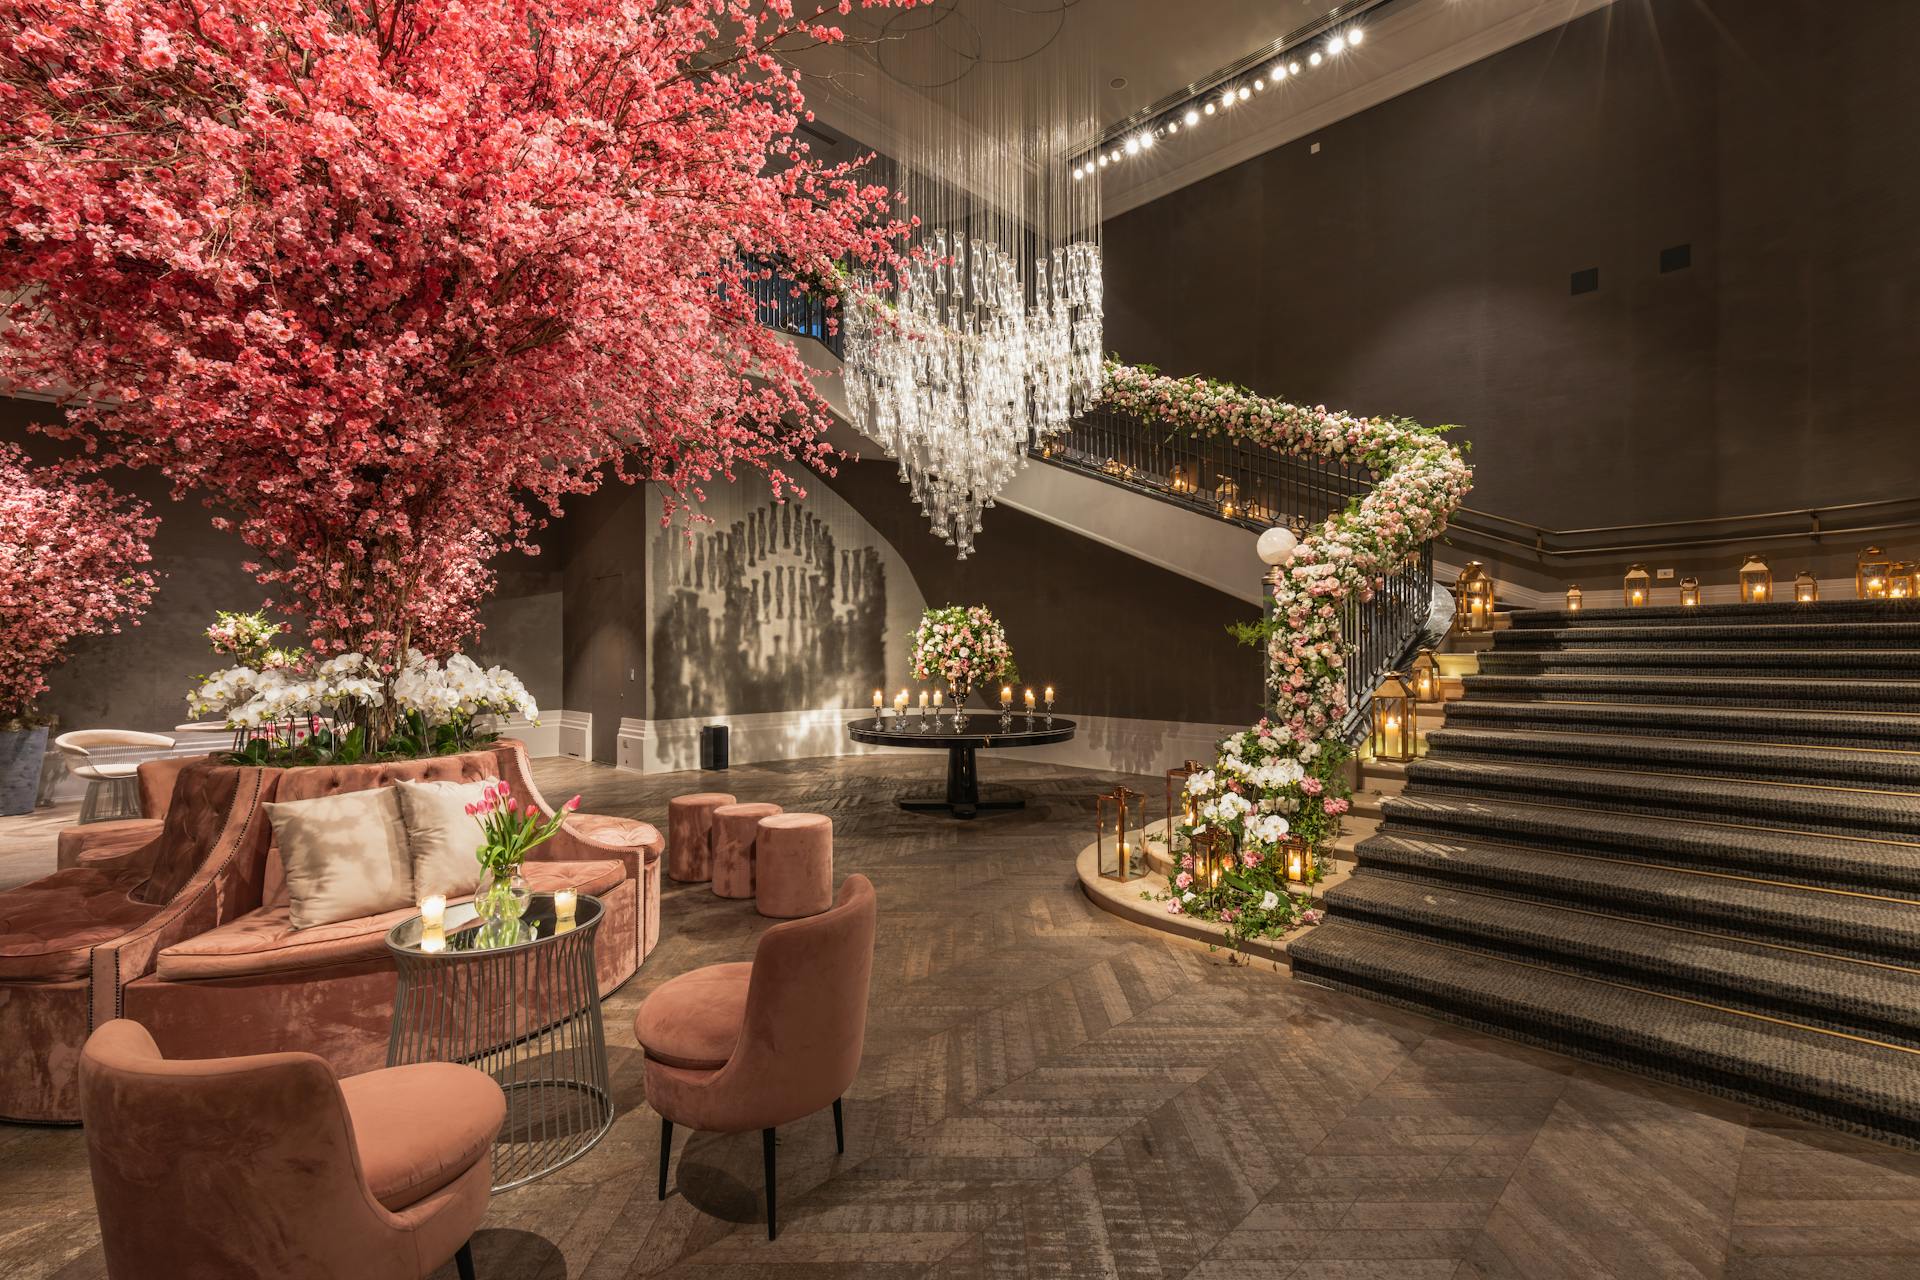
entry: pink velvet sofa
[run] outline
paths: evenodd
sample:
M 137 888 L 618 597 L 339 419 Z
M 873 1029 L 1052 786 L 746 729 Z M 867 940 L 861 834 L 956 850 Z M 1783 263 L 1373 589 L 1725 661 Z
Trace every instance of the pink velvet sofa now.
M 165 814 L 147 841 L 121 853 L 81 857 L 79 864 L 0 895 L 0 1109 L 0 1120 L 70 1123 L 79 1118 L 77 1083 L 80 1050 L 92 1029 L 120 1016 L 140 1022 L 168 1057 L 239 1056 L 293 1050 L 316 1053 L 343 1076 L 384 1065 L 395 979 L 384 934 L 412 909 L 297 931 L 291 929 L 280 861 L 263 804 L 419 780 L 505 778 L 521 802 L 547 809 L 530 776 L 522 744 L 505 742 L 465 755 L 386 764 L 280 770 L 197 762 L 180 770 Z M 661 839 L 654 827 L 630 820 L 576 814 L 530 858 L 525 872 L 536 892 L 569 886 L 601 898 L 607 911 L 595 940 L 601 995 L 625 983 L 658 940 Z

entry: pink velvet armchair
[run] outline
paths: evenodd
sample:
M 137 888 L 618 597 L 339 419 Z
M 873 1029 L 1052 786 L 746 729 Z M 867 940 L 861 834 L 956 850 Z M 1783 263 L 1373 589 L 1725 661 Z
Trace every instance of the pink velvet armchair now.
M 474 1280 L 468 1240 L 487 1212 L 491 1176 L 491 1147 L 505 1114 L 505 1098 L 492 1078 L 469 1067 L 441 1062 L 399 1067 L 339 1080 L 321 1058 L 306 1053 L 169 1061 L 139 1024 L 115 1019 L 94 1032 L 81 1055 L 81 1103 L 108 1275 L 113 1280 L 167 1276 L 211 1280 L 340 1280 L 419 1280 L 454 1258 L 463 1280 Z
M 658 1195 L 665 1200 L 674 1124 L 722 1134 L 762 1130 L 769 1240 L 777 1237 L 775 1129 L 832 1105 L 838 1151 L 845 1152 L 842 1098 L 857 1074 L 862 1054 L 876 927 L 876 894 L 866 877 L 855 874 L 844 881 L 834 906 L 823 914 L 776 925 L 761 936 L 752 962 L 710 966 L 679 976 L 652 992 L 636 1015 L 636 1035 L 645 1053 L 646 1100 L 662 1117 Z

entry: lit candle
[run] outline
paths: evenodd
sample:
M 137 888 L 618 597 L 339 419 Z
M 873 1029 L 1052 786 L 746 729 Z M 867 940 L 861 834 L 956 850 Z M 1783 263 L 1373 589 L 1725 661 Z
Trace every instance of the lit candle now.
M 932 705 L 937 709 L 943 705 L 943 695 L 942 691 L 936 689 L 932 695 Z
M 919 710 L 924 715 L 930 705 L 930 696 L 928 691 L 922 690 L 919 695 Z
M 1055 694 L 1053 686 L 1046 686 L 1043 697 L 1044 701 L 1050 704 L 1055 700 Z
M 1756 583 L 1753 588 L 1753 594 L 1756 599 L 1764 599 L 1767 593 L 1768 587 L 1763 583 Z
M 1025 705 L 1030 711 L 1035 705 L 1036 701 L 1034 692 L 1030 687 L 1025 689 L 1024 696 Z
M 1287 865 L 1287 877 L 1290 882 L 1297 883 L 1304 883 L 1304 858 L 1303 853 L 1297 846 L 1289 850 Z
M 1638 605 L 1642 603 L 1643 599 L 1643 592 L 1636 588 L 1632 594 L 1632 600 L 1633 604 Z
M 554 893 L 554 901 L 556 917 L 560 923 L 570 923 L 576 918 L 577 890 L 573 888 L 561 888 Z
M 444 927 L 446 900 L 444 894 L 431 895 L 420 902 L 419 910 L 422 921 L 422 933 L 420 947 L 423 952 L 438 952 L 444 950 L 446 943 Z
M 877 689 L 873 692 L 872 704 L 877 716 L 882 709 L 884 704 L 884 698 L 881 690 Z
M 1012 691 L 1010 686 L 1003 686 L 1000 693 L 1000 701 L 1003 706 L 1011 704 L 1012 700 Z
M 903 687 L 896 696 L 894 701 L 895 709 L 897 714 L 904 715 L 908 702 L 908 695 L 907 690 Z

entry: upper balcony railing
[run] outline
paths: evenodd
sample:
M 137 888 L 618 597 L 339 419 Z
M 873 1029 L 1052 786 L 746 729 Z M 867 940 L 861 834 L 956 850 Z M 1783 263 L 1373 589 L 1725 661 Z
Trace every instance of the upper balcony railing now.
M 777 272 L 771 278 L 752 282 L 751 289 L 759 322 L 778 331 L 813 338 L 821 343 L 837 358 L 844 358 L 842 336 L 837 326 L 828 324 L 831 311 L 817 295 L 801 289 L 797 297 L 794 282 Z
M 1299 531 L 1348 507 L 1372 485 L 1372 476 L 1359 464 L 1298 457 L 1226 440 L 1193 437 L 1117 412 L 1100 408 L 1076 418 L 1064 433 L 1028 444 L 1032 457 L 1179 507 L 1256 531 L 1282 524 Z M 1402 666 L 1424 634 L 1432 606 L 1432 551 L 1430 542 L 1401 569 L 1382 578 L 1369 602 L 1350 597 L 1343 605 L 1342 634 L 1351 649 L 1347 660 L 1349 715 L 1343 728 L 1349 740 L 1366 727 L 1371 692 L 1386 675 Z

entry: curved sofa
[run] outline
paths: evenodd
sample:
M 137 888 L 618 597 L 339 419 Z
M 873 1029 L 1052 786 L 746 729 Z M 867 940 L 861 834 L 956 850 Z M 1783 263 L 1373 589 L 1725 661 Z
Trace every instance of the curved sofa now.
M 0 1120 L 71 1124 L 79 1118 L 77 1084 L 80 1049 L 92 1029 L 118 1016 L 140 1021 L 168 1057 L 238 1056 L 286 1050 L 316 1052 L 343 1076 L 384 1065 L 395 982 L 384 933 L 412 909 L 296 931 L 291 928 L 279 856 L 263 804 L 414 781 L 505 778 L 521 802 L 551 812 L 533 783 L 521 743 L 504 742 L 468 754 L 386 764 L 273 769 L 196 762 L 179 771 L 163 820 L 148 820 L 148 838 L 135 846 L 124 829 L 112 837 L 121 850 L 77 850 L 77 864 L 0 895 L 0 1045 Z M 626 982 L 658 940 L 661 839 L 654 827 L 631 820 L 573 814 L 552 840 L 533 851 L 525 872 L 536 891 L 570 886 L 601 898 L 607 912 L 595 940 L 601 995 Z

